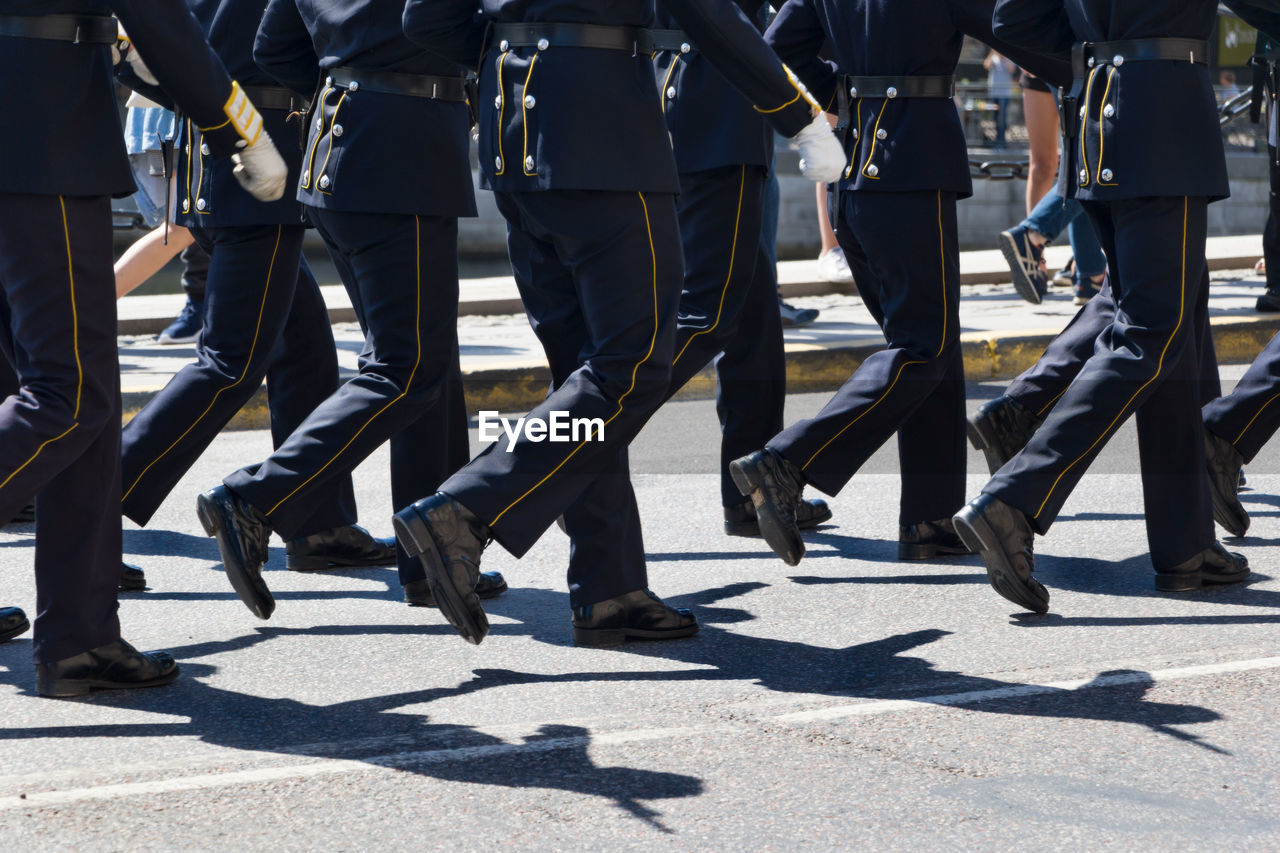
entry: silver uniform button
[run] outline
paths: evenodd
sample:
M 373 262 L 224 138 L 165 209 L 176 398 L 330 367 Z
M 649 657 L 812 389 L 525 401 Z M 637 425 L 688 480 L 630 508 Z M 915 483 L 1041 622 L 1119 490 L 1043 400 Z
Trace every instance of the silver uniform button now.
M 341 136 L 344 131 L 343 126 L 339 124 L 335 124 L 332 128 L 332 136 Z
M 319 187 L 323 189 L 328 187 L 331 182 L 329 176 L 325 175 L 320 178 L 319 183 Z
M 1079 183 L 1083 184 L 1087 183 L 1088 179 L 1088 174 L 1086 169 L 1081 169 L 1079 172 Z
M 508 40 L 504 39 L 500 41 L 499 46 L 500 50 L 504 52 L 509 50 L 510 45 Z
M 196 210 L 203 211 L 207 207 L 207 203 L 205 199 L 201 198 L 196 200 Z
M 858 97 L 858 91 L 856 87 L 850 87 L 850 93 L 851 97 L 856 98 Z
M 1083 106 L 1079 110 L 1079 115 L 1081 119 L 1085 119 L 1087 114 L 1087 107 Z
M 1104 107 L 1103 114 L 1104 117 L 1109 118 L 1113 117 L 1115 111 L 1112 105 L 1109 104 Z
M 325 81 L 325 87 L 332 87 L 333 81 L 331 76 L 326 76 Z
M 1108 169 L 1103 169 L 1100 175 L 1100 179 L 1105 182 L 1112 182 L 1114 177 L 1112 170 Z
M 494 100 L 494 109 L 500 109 L 502 105 L 502 95 L 497 95 Z
M 683 42 L 680 46 L 680 54 L 688 54 L 691 49 L 691 45 L 687 42 Z
M 498 156 L 499 157 L 495 157 L 494 164 L 496 169 L 501 170 L 503 165 L 502 157 Z
M 358 91 L 359 85 L 358 81 L 352 80 L 347 88 L 349 92 L 353 92 Z
M 1087 66 L 1091 68 L 1095 66 L 1095 58 L 1091 56 L 1087 61 Z
M 525 108 L 530 109 L 534 108 L 536 104 L 536 98 L 532 95 L 526 95 L 523 102 Z
M 535 163 L 535 159 L 531 156 L 526 156 L 524 161 L 524 165 L 525 171 L 530 172 L 534 171 Z
M 182 206 L 182 210 L 184 213 L 189 212 L 190 208 L 190 199 L 184 199 Z
M 549 40 L 545 38 L 541 38 L 537 43 L 537 49 L 540 51 L 544 51 L 549 48 L 550 44 Z
M 870 177 L 874 177 L 878 176 L 878 166 L 874 164 L 868 166 L 866 172 Z
M 667 89 L 666 93 L 667 99 L 673 99 L 676 95 L 676 89 L 673 85 Z
M 210 149 L 207 143 L 202 143 L 200 146 L 200 153 L 206 156 L 210 155 Z
M 852 139 L 857 140 L 859 135 L 859 133 L 858 129 L 854 128 L 853 130 L 852 128 Z
M 316 119 L 316 129 L 323 129 L 323 117 L 321 117 Z
M 876 138 L 879 140 L 885 140 L 887 137 L 887 131 L 883 129 L 876 130 Z
M 1124 57 L 1118 54 L 1113 57 L 1113 66 L 1119 67 L 1123 65 L 1125 61 Z
M 898 90 L 894 87 L 889 87 L 886 91 L 886 97 L 890 99 L 896 98 L 898 94 Z

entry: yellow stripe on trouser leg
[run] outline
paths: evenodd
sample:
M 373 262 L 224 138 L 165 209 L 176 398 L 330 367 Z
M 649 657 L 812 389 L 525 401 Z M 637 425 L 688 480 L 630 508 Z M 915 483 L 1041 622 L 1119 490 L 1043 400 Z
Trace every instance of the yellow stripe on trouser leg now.
M 653 332 L 649 348 L 644 357 L 634 367 L 629 388 L 619 397 L 616 412 L 604 423 L 606 427 L 622 413 L 624 401 L 634 389 L 639 369 L 651 357 L 656 345 L 656 336 L 659 324 L 658 309 L 656 252 L 653 241 L 652 229 L 647 208 L 643 193 L 637 193 L 642 205 L 651 255 L 652 267 L 653 319 Z M 553 469 L 533 486 L 504 509 L 489 523 L 489 527 L 494 527 L 506 513 L 535 491 L 556 473 L 583 448 L 590 437 L 581 442 Z M 599 434 L 603 439 L 603 429 Z
M 1179 314 L 1175 326 L 1161 352 L 1154 375 L 1139 387 L 1102 432 L 1084 452 L 1059 473 L 1033 517 L 1038 518 L 1052 496 L 1063 476 L 1093 451 L 1112 430 L 1116 427 L 1137 397 L 1160 376 L 1167 351 L 1176 337 L 1181 327 L 1185 312 L 1185 300 L 1188 200 L 1184 196 L 1184 212 L 1183 223 Z
M 740 184 L 733 236 L 730 251 L 729 266 L 721 292 L 716 317 L 710 327 L 696 332 L 687 340 L 673 360 L 673 365 L 678 363 L 690 344 L 699 336 L 715 331 L 719 324 L 723 313 L 723 307 L 732 278 L 736 257 L 736 249 L 738 240 L 740 221 L 745 184 L 745 164 L 741 168 Z

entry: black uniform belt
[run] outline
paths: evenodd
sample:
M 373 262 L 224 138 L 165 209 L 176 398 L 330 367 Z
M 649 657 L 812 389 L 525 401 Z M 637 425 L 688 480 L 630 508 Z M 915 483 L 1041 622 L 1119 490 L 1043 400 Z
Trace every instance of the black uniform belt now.
M 681 29 L 652 29 L 648 31 L 652 42 L 652 50 L 656 52 L 667 51 L 675 53 L 688 54 L 695 49 L 687 34 Z
M 118 27 L 114 18 L 110 16 L 67 14 L 51 14 L 40 16 L 0 16 L 0 36 L 63 41 L 78 44 L 112 44 L 117 40 Z
M 853 98 L 952 98 L 955 94 L 955 81 L 952 75 L 871 76 L 840 75 L 840 86 Z
M 1208 43 L 1202 40 L 1179 38 L 1149 38 L 1141 39 L 1083 43 L 1083 57 L 1090 68 L 1095 64 L 1108 64 L 1119 66 L 1131 61 L 1183 61 L 1207 65 L 1209 53 Z
M 571 47 L 622 50 L 637 55 L 648 55 L 654 52 L 653 39 L 649 31 L 641 27 L 595 25 L 591 24 L 553 22 L 549 23 L 501 23 L 493 25 L 490 32 L 490 44 L 496 39 L 499 49 L 505 50 L 518 47 L 535 47 L 541 51 L 551 47 Z
M 465 80 L 460 76 L 456 77 L 368 71 L 347 67 L 340 67 L 328 70 L 326 83 L 344 87 L 353 92 L 361 89 L 374 92 L 460 103 L 466 102 Z
M 260 110 L 305 111 L 308 107 L 306 99 L 297 95 L 287 88 L 280 87 L 247 85 L 241 87 L 255 107 Z

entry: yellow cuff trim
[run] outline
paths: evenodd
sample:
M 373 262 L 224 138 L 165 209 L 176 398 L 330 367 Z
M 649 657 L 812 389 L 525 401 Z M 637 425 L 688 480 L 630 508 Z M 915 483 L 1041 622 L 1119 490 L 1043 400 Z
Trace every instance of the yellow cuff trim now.
M 223 108 L 227 120 L 215 126 L 207 128 L 200 128 L 202 133 L 216 130 L 231 124 L 240 136 L 251 145 L 255 145 L 263 129 L 263 124 L 261 116 L 238 83 L 232 80 L 231 93 Z

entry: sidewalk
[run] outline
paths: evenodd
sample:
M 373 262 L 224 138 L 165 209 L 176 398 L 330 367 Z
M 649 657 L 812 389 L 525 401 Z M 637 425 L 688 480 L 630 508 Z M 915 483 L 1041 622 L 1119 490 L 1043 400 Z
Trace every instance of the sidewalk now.
M 1022 301 L 1007 282 L 1008 270 L 998 251 L 963 253 L 961 267 L 966 280 L 961 303 L 962 338 L 967 378 L 978 380 L 1010 378 L 1028 367 L 1075 313 L 1069 288 L 1052 288 L 1044 303 L 1035 307 Z M 524 411 L 537 403 L 545 394 L 549 376 L 540 347 L 529 326 L 517 303 L 504 291 L 515 288 L 508 279 L 477 279 L 463 282 L 464 303 L 473 308 L 484 307 L 491 313 L 469 312 L 459 319 L 459 339 L 470 410 Z M 814 280 L 811 261 L 781 263 L 779 272 L 789 299 L 800 305 L 822 309 L 818 323 L 787 332 L 788 388 L 792 391 L 832 390 L 840 385 L 866 356 L 884 342 L 860 299 Z M 1215 269 L 1210 304 L 1216 348 L 1222 363 L 1248 363 L 1280 328 L 1280 314 L 1257 314 L 1253 305 L 1264 284 L 1250 269 L 1261 252 L 1261 236 L 1210 239 L 1211 268 Z M 120 353 L 125 417 L 132 417 L 194 354 L 193 346 L 156 346 L 152 332 L 138 333 L 136 323 L 152 305 L 165 307 L 164 323 L 180 309 L 184 296 L 128 297 L 121 301 Z M 351 309 L 340 286 L 324 288 L 333 317 L 341 369 L 353 372 L 363 340 L 357 325 L 342 313 Z M 268 425 L 264 391 L 260 390 L 230 426 L 234 428 L 260 428 Z M 714 393 L 714 376 L 707 369 L 679 392 L 681 397 L 708 397 Z M 1049 249 L 1049 267 L 1062 264 L 1069 250 L 1063 246 Z

